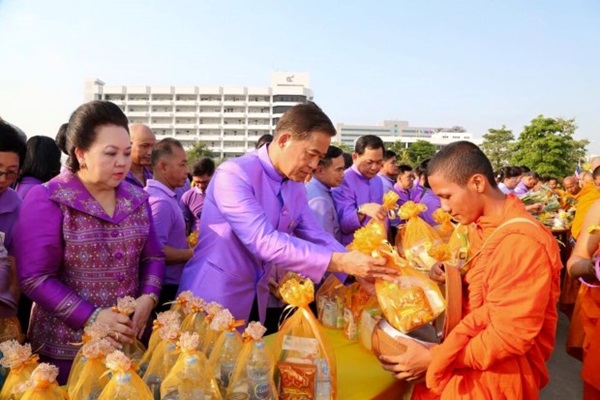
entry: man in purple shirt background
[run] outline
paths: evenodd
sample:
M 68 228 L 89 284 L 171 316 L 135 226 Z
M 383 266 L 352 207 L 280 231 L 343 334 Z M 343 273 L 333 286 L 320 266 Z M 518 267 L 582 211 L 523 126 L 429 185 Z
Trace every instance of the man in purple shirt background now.
M 207 157 L 204 157 L 196 161 L 192 169 L 192 179 L 194 187 L 184 193 L 181 199 L 180 204 L 184 214 L 188 228 L 187 232 L 195 231 L 199 231 L 201 213 L 202 211 L 206 190 L 215 170 L 215 164 L 213 160 Z
M 420 217 L 431 226 L 435 226 L 439 224 L 434 220 L 433 215 L 434 212 L 441 207 L 441 200 L 434 194 L 429 185 L 427 177 L 427 170 L 429 159 L 425 159 L 415 170 L 418 176 L 419 183 L 417 190 L 413 190 L 413 201 L 417 203 L 424 204 L 428 209 L 419 214 Z
M 355 145 L 355 150 L 352 155 L 353 159 L 353 166 L 346 170 L 344 179 L 341 185 L 333 190 L 332 193 L 342 232 L 342 244 L 346 245 L 351 242 L 355 231 L 361 227 L 366 225 L 370 219 L 374 218 L 383 222 L 387 217 L 386 212 L 382 206 L 383 196 L 383 185 L 377 175 L 383 164 L 384 145 L 382 139 L 373 135 L 366 135 L 359 138 Z
M 539 174 L 534 171 L 529 171 L 524 173 L 519 183 L 514 190 L 514 194 L 519 197 L 523 196 L 533 189 L 537 184 L 541 178 L 540 178 Z
M 190 290 L 207 301 L 217 301 L 230 310 L 237 319 L 265 321 L 271 271 L 274 265 L 283 270 L 294 271 L 319 283 L 326 271 L 350 274 L 365 278 L 393 276 L 397 272 L 383 266 L 385 262 L 356 252 L 349 252 L 319 225 L 308 205 L 304 182 L 317 166 L 320 159 L 325 156 L 335 129 L 331 121 L 318 106 L 311 102 L 294 106 L 283 115 L 276 127 L 273 142 L 243 156 L 223 163 L 217 170 L 207 190 L 200 226 L 199 242 L 194 251 L 194 257 L 185 265 L 179 291 Z
M 308 204 L 320 225 L 339 242 L 341 243 L 341 230 L 337 214 L 330 189 L 340 186 L 344 177 L 344 164 L 343 151 L 339 148 L 334 146 L 330 146 L 325 156 L 320 161 L 312 176 L 311 180 L 305 185 L 307 194 Z
M 160 306 L 164 308 L 164 304 L 175 299 L 179 285 L 183 268 L 186 262 L 192 257 L 193 253 L 187 242 L 185 221 L 174 189 L 182 186 L 183 182 L 187 180 L 188 168 L 186 153 L 178 139 L 167 138 L 158 142 L 154 147 L 151 154 L 151 160 L 154 173 L 152 179 L 148 179 L 145 190 L 149 195 L 149 202 L 152 212 L 153 220 L 159 243 L 165 256 L 166 270 L 159 302 Z
M 407 201 L 412 200 L 413 193 L 411 190 L 413 186 L 415 178 L 412 167 L 406 164 L 398 165 L 398 173 L 394 187 L 394 189 L 399 196 L 398 205 L 400 206 L 407 202 Z
M 18 194 L 10 187 L 17 179 L 21 165 L 25 157 L 26 147 L 18 133 L 12 126 L 0 120 L 0 165 L 0 230 L 4 235 L 3 245 L 8 252 L 9 263 L 3 263 L 0 259 L 0 319 L 11 318 L 16 320 L 19 289 L 16 273 L 16 268 L 13 256 L 12 245 L 13 241 L 12 232 L 18 216 L 22 201 Z M 22 339 L 18 337 L 4 337 L 0 340 Z
M 393 190 L 395 181 L 398 174 L 397 154 L 390 150 L 385 150 L 383 158 L 383 164 L 377 176 L 381 179 L 383 187 L 383 192 L 384 194 L 391 190 Z
M 132 184 L 142 188 L 146 185 L 146 181 L 152 178 L 153 175 L 150 169 L 151 165 L 151 155 L 153 148 L 156 143 L 156 137 L 149 127 L 143 124 L 131 124 L 129 127 L 131 143 L 131 168 L 125 179 Z

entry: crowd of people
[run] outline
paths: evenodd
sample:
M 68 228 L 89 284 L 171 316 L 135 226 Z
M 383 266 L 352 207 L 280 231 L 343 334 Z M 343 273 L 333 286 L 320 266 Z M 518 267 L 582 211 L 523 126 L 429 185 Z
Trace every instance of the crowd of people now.
M 260 138 L 254 151 L 216 166 L 211 158 L 201 158 L 189 169 L 186 151 L 176 138 L 157 140 L 149 126 L 129 123 L 122 110 L 109 101 L 92 101 L 77 108 L 59 130 L 55 140 L 37 135 L 26 140 L 16 127 L 0 121 L 0 229 L 6 254 L 0 290 L 0 340 L 27 337 L 43 359 L 60 367 L 59 383 L 65 382 L 85 325 L 99 321 L 109 326 L 114 340 L 124 345 L 145 337 L 155 312 L 163 309 L 186 289 L 208 301 L 215 301 L 228 308 L 237 320 L 263 321 L 271 332 L 276 331 L 283 306 L 277 292 L 278 281 L 290 270 L 319 283 L 328 274 L 336 274 L 342 282 L 358 281 L 369 289 L 375 279 L 394 279 L 400 272 L 381 259 L 346 249 L 357 230 L 373 219 L 385 224 L 391 243 L 405 221 L 391 217 L 382 204 L 385 192 L 396 191 L 399 206 L 411 201 L 427 206 L 421 217 L 432 226 L 439 224 L 432 215 L 440 208 L 450 213 L 455 222 L 471 227 L 469 237 L 472 255 L 468 272 L 463 276 L 464 296 L 462 320 L 441 344 L 430 349 L 416 343 L 400 356 L 381 355 L 381 365 L 402 380 L 427 379 L 416 385 L 412 398 L 536 398 L 549 379 L 545 364 L 554 349 L 562 262 L 557 241 L 533 216 L 542 210 L 543 204 L 524 204 L 520 198 L 544 185 L 563 198 L 572 198 L 576 213 L 573 225 L 574 252 L 567 265 L 569 275 L 584 282 L 572 318 L 582 322 L 580 331 L 586 398 L 600 398 L 600 381 L 595 373 L 600 367 L 598 268 L 595 259 L 600 243 L 600 234 L 590 228 L 600 224 L 600 166 L 578 177 L 543 178 L 526 167 L 505 167 L 495 173 L 483 152 L 471 142 L 454 142 L 417 166 L 398 164 L 397 157 L 377 135 L 360 136 L 351 155 L 330 144 L 336 129 L 326 114 L 312 102 L 293 106 L 279 121 L 273 134 Z M 117 299 L 132 295 L 138 302 L 131 318 L 112 311 Z M 443 284 L 444 265 L 437 264 L 429 277 Z M 196 234 L 197 245 L 188 240 Z M 61 154 L 68 158 L 61 167 Z

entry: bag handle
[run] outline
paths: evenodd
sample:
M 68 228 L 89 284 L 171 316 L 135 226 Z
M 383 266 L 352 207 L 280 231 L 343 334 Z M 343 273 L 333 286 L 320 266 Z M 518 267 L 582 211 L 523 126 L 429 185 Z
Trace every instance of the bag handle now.
M 445 269 L 446 280 L 445 284 L 446 304 L 447 304 L 443 329 L 443 338 L 447 337 L 454 327 L 459 323 L 462 318 L 462 280 L 461 269 L 450 267 Z M 461 268 L 464 268 L 480 255 L 482 251 L 494 235 L 503 228 L 509 225 L 522 222 L 531 224 L 537 227 L 540 226 L 528 218 L 520 217 L 516 217 L 506 221 L 495 229 L 486 239 L 481 247 Z

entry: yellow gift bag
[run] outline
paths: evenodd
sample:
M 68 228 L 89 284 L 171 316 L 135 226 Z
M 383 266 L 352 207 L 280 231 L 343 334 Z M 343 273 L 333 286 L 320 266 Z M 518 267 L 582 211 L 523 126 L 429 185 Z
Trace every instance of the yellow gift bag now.
M 177 342 L 181 334 L 179 325 L 173 324 L 174 325 L 162 327 L 160 331 L 161 340 L 155 348 L 147 368 L 142 378 L 156 398 L 160 398 L 160 385 L 175 363 L 179 354 L 179 350 L 177 347 Z
M 132 359 L 134 363 L 138 364 L 142 358 L 146 350 L 143 344 L 135 337 L 132 344 L 124 344 L 121 351 L 127 356 Z M 117 299 L 117 305 L 112 308 L 113 311 L 128 317 L 132 315 L 135 311 L 137 301 L 133 297 L 129 296 L 125 296 L 125 297 Z
M 236 321 L 228 309 L 223 309 L 215 316 L 210 325 L 209 329 L 212 334 L 216 333 L 219 335 L 210 354 L 209 363 L 223 397 L 229 385 L 242 344 L 242 338 L 236 328 L 243 325 L 244 321 Z
M 112 377 L 102 392 L 98 400 L 129 400 L 133 399 L 140 400 L 154 400 L 152 393 L 146 385 L 135 371 L 135 366 L 131 359 L 121 352 L 117 350 L 110 354 L 106 358 L 106 366 L 112 374 Z
M 18 389 L 22 394 L 21 400 L 68 400 L 69 398 L 66 392 L 60 387 L 56 381 L 59 371 L 57 367 L 53 365 L 45 363 L 41 363 L 33 371 L 29 380 L 21 385 Z
M 109 354 L 116 350 L 107 339 L 97 339 L 83 345 L 81 351 L 83 356 L 78 379 L 67 384 L 69 397 L 72 399 L 97 399 L 108 382 L 109 379 L 106 373 L 105 358 Z
M 372 296 L 357 282 L 345 288 L 343 319 L 344 323 L 343 330 L 344 337 L 349 340 L 358 340 L 360 332 L 359 325 L 361 314 L 364 309 L 377 304 L 377 300 Z
M 215 302 L 209 302 L 206 307 L 206 316 L 201 324 L 203 325 L 200 329 L 205 333 L 204 338 L 202 342 L 202 350 L 208 359 L 209 358 L 215 344 L 221 332 L 222 331 L 210 329 L 210 325 L 217 314 L 224 309 L 223 306 Z
M 38 356 L 32 354 L 31 345 L 27 344 L 21 345 L 15 340 L 11 340 L 0 343 L 0 352 L 4 355 L 0 360 L 0 364 L 5 368 L 10 369 L 0 393 L 0 400 L 19 400 L 21 395 L 14 392 L 19 384 L 28 381 L 32 373 L 38 365 Z
M 175 364 L 162 383 L 160 391 L 162 399 L 194 400 L 198 399 L 207 400 L 221 400 L 222 398 L 218 385 L 212 373 L 207 360 L 204 354 L 198 350 L 199 340 L 199 336 L 195 333 L 185 332 L 179 337 L 178 346 L 181 352 Z
M 161 340 L 159 332 L 162 327 L 166 326 L 170 326 L 174 324 L 179 325 L 180 321 L 180 316 L 178 312 L 169 310 L 169 311 L 162 312 L 158 313 L 157 318 L 153 322 L 152 333 L 150 337 L 148 347 L 141 360 L 139 364 L 140 371 L 144 371 L 146 369 L 154 350 L 156 346 Z M 143 372 L 139 372 L 142 374 L 143 376 Z
M 195 297 L 192 291 L 182 291 L 177 297 L 174 301 L 170 303 L 165 304 L 171 304 L 170 310 L 175 311 L 179 313 L 182 320 L 185 318 L 185 308 L 188 303 Z
M 203 299 L 195 297 L 186 305 L 186 315 L 181 324 L 181 332 L 193 332 L 198 334 L 200 342 L 202 342 L 205 334 L 206 326 L 207 325 L 203 324 L 205 317 L 205 309 L 207 305 Z
M 437 224 L 434 228 L 442 239 L 446 242 L 448 241 L 454 230 L 454 226 L 452 223 L 452 218 L 450 214 L 446 212 L 440 208 L 433 212 L 432 217 Z
M 108 336 L 111 331 L 108 325 L 100 323 L 94 323 L 85 327 L 82 337 L 82 346 L 74 358 L 67 382 L 67 387 L 70 387 L 79 381 L 80 372 L 85 362 L 85 358 L 83 355 L 83 347 L 88 343 L 102 339 Z
M 344 299 L 343 290 L 344 286 L 334 274 L 330 274 L 324 282 L 317 292 L 316 297 L 317 312 L 319 321 L 326 327 L 334 328 L 343 329 L 343 307 Z
M 429 271 L 436 261 L 429 256 L 428 252 L 434 245 L 442 243 L 442 240 L 437 232 L 423 220 L 418 216 L 421 212 L 428 209 L 425 205 L 408 201 L 400 207 L 400 219 L 408 220 L 402 234 L 402 251 L 410 266 L 421 271 Z
M 297 308 L 281 327 L 275 338 L 275 357 L 276 362 L 275 382 L 280 400 L 303 399 L 336 399 L 337 385 L 336 360 L 332 349 L 317 320 L 310 310 L 309 305 L 314 299 L 314 286 L 311 280 L 303 278 L 293 273 L 288 273 L 280 285 L 280 293 L 284 301 L 289 304 L 288 311 Z
M 241 351 L 229 386 L 227 390 L 227 398 L 236 399 L 241 398 L 253 400 L 273 400 L 278 398 L 273 379 L 274 366 L 273 355 L 266 346 L 262 338 L 267 329 L 258 322 L 251 322 L 245 330 L 244 334 L 242 335 L 244 344 Z

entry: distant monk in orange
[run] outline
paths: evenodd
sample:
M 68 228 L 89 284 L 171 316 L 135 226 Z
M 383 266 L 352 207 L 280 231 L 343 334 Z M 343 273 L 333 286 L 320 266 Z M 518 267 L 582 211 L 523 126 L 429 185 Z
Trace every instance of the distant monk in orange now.
M 567 264 L 567 268 L 570 275 L 583 281 L 580 289 L 577 306 L 571 327 L 568 346 L 573 346 L 573 338 L 582 336 L 583 360 L 582 378 L 584 383 L 584 400 L 600 399 L 600 325 L 599 321 L 600 315 L 600 268 L 595 266 L 600 248 L 600 201 L 596 201 L 591 207 L 588 212 L 582 227 L 581 233 L 571 256 Z M 590 228 L 597 225 L 598 229 L 590 233 Z M 574 332 L 580 329 L 584 332 Z
M 469 237 L 472 248 L 471 260 L 463 280 L 463 318 L 443 342 L 429 350 L 414 341 L 401 356 L 381 356 L 382 364 L 399 379 L 415 380 L 426 374 L 426 383 L 415 384 L 412 399 L 528 399 L 539 399 L 539 390 L 549 382 L 546 362 L 554 349 L 557 320 L 557 306 L 561 265 L 558 245 L 550 233 L 529 214 L 520 200 L 512 195 L 504 195 L 497 187 L 490 162 L 477 146 L 469 142 L 462 141 L 450 144 L 438 152 L 429 163 L 429 182 L 433 191 L 441 200 L 442 208 L 463 224 L 476 224 Z M 433 268 L 430 275 L 437 282 L 444 282 L 443 266 Z
M 577 199 L 576 211 L 571 228 L 571 232 L 574 239 L 577 240 L 582 230 L 582 226 L 586 216 L 591 206 L 598 200 L 600 200 L 600 191 L 593 181 L 600 176 L 600 167 L 596 167 L 591 175 L 592 175 L 592 180 L 586 183 L 578 194 Z

